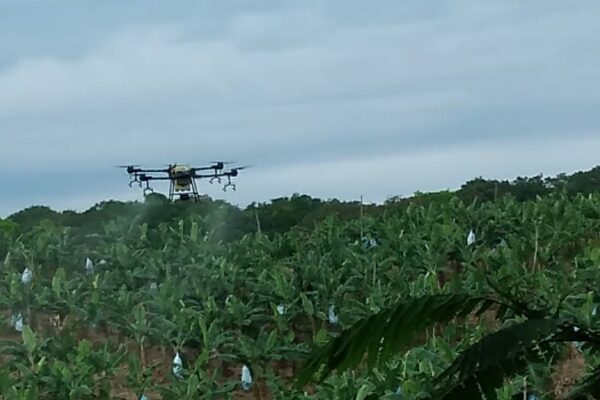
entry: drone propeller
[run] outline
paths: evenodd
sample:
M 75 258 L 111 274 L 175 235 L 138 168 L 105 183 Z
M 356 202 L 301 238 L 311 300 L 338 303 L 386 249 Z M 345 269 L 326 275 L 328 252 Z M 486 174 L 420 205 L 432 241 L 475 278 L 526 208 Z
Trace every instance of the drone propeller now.
M 159 164 L 157 169 L 169 169 L 179 164 L 174 163 L 172 164 Z M 181 165 L 183 165 L 182 163 Z
M 115 167 L 123 169 L 126 169 L 126 172 L 131 175 L 135 173 L 140 171 L 140 165 L 117 165 L 119 166 L 115 166 Z
M 240 171 L 252 167 L 250 166 L 240 166 L 242 167 L 237 167 L 233 168 L 229 171 L 224 173 L 224 175 L 228 176 L 229 178 L 233 177 L 237 177 L 239 172 Z
M 139 168 L 142 166 L 140 165 L 116 165 L 115 168 L 128 169 L 135 168 Z
M 212 161 L 210 166 L 207 166 L 196 168 L 198 170 L 214 170 L 216 174 L 218 170 L 223 170 L 225 166 L 230 164 L 234 162 L 228 161 Z
M 248 165 L 244 166 L 231 168 L 231 171 L 239 171 L 247 169 L 252 167 L 251 165 Z

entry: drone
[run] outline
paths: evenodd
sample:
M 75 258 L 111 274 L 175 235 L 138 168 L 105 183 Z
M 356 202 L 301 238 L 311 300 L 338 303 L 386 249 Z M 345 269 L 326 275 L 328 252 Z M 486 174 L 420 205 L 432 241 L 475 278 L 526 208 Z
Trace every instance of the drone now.
M 231 188 L 234 192 L 237 189 L 236 184 L 232 182 L 232 178 L 237 177 L 240 171 L 250 167 L 248 166 L 236 167 L 225 171 L 225 166 L 231 162 L 215 161 L 209 166 L 195 167 L 183 164 L 172 164 L 165 168 L 156 168 L 146 169 L 136 165 L 122 165 L 117 167 L 124 168 L 130 177 L 129 188 L 136 184 L 143 189 L 144 198 L 149 194 L 154 193 L 154 189 L 150 186 L 150 181 L 170 181 L 169 194 L 169 200 L 173 201 L 177 195 L 180 200 L 192 200 L 196 201 L 201 198 L 197 186 L 196 179 L 208 179 L 210 184 L 217 182 L 221 184 L 224 178 L 226 181 L 223 187 L 224 192 Z

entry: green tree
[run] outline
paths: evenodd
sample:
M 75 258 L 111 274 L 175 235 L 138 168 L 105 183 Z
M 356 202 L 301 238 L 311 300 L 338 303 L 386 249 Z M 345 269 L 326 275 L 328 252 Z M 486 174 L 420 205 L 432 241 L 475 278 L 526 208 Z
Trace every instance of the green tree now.
M 60 223 L 60 214 L 46 206 L 32 206 L 9 216 L 8 219 L 18 224 L 22 233 L 30 230 L 39 223 L 44 220 L 48 220 L 56 223 Z
M 0 260 L 4 258 L 8 251 L 13 240 L 17 237 L 19 230 L 19 225 L 11 220 L 5 219 L 0 219 Z

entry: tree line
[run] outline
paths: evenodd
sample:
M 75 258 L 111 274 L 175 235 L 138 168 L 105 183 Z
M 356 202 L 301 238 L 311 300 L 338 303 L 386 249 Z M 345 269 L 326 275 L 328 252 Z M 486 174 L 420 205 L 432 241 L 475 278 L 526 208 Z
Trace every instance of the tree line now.
M 242 209 L 220 200 L 205 198 L 197 202 L 180 202 L 170 203 L 166 197 L 160 194 L 148 195 L 143 202 L 103 201 L 82 212 L 67 211 L 59 212 L 45 206 L 32 206 L 15 213 L 0 221 L 0 256 L 4 243 L 18 235 L 30 233 L 37 225 L 46 224 L 72 228 L 80 234 L 89 234 L 101 231 L 108 221 L 126 221 L 146 224 L 150 227 L 186 219 L 191 216 L 200 216 L 217 231 L 217 235 L 224 240 L 235 240 L 247 233 L 259 231 L 269 235 L 286 232 L 292 229 L 311 229 L 315 224 L 329 217 L 345 220 L 359 218 L 362 214 L 377 215 L 400 210 L 413 204 L 422 205 L 448 201 L 456 197 L 466 204 L 495 201 L 508 196 L 523 202 L 558 193 L 570 195 L 588 194 L 600 191 L 600 165 L 590 170 L 548 177 L 540 175 L 532 177 L 517 177 L 513 181 L 475 178 L 463 184 L 459 189 L 425 193 L 418 192 L 408 197 L 396 196 L 389 198 L 382 204 L 363 204 L 359 201 L 342 201 L 335 199 L 321 199 L 299 194 L 273 199 L 269 202 L 253 203 Z

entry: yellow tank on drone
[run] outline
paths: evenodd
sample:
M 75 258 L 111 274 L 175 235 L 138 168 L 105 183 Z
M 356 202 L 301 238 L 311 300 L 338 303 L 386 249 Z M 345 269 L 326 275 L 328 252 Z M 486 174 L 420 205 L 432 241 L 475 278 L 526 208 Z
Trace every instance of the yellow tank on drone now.
M 187 165 L 177 165 L 177 164 L 170 167 L 169 174 L 172 179 L 173 187 L 176 192 L 180 192 L 189 191 L 192 185 L 192 181 L 194 173 L 191 167 Z

